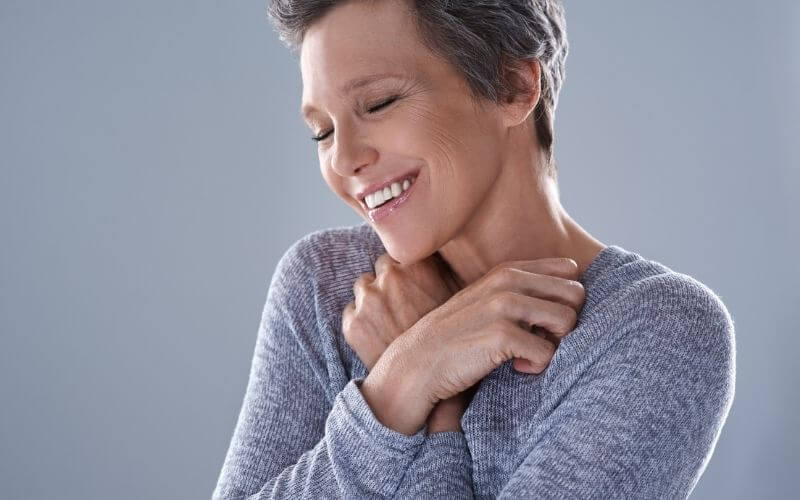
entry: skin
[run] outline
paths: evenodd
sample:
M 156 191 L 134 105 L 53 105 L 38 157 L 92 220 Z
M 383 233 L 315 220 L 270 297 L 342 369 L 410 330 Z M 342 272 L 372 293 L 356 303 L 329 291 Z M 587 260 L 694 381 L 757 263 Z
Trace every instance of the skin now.
M 443 306 L 426 311 L 432 304 L 418 307 L 409 316 L 437 331 L 458 323 L 455 318 L 479 312 L 467 304 L 494 291 L 486 278 L 505 263 L 517 262 L 517 281 L 494 279 L 491 284 L 512 288 L 527 279 L 524 290 L 529 296 L 534 273 L 539 281 L 544 273 L 573 281 L 583 274 L 597 254 L 606 246 L 579 226 L 560 205 L 557 183 L 543 173 L 545 157 L 533 131 L 531 114 L 540 97 L 539 78 L 541 69 L 537 61 L 521 62 L 513 68 L 531 92 L 510 102 L 473 101 L 462 75 L 422 44 L 407 3 L 350 1 L 329 11 L 307 30 L 300 52 L 300 67 L 303 83 L 302 109 L 313 135 L 326 137 L 317 144 L 321 174 L 332 191 L 372 225 L 396 265 L 413 266 L 439 255 L 445 268 L 427 266 L 443 281 L 450 275 L 451 286 L 431 285 L 430 294 Z M 444 383 L 425 371 L 431 367 L 410 363 L 414 349 L 434 349 L 433 337 L 424 340 L 421 328 L 397 329 L 383 350 L 362 387 L 366 399 L 384 425 L 412 434 L 419 423 L 441 416 L 442 429 L 455 430 L 471 395 L 458 393 L 446 398 L 444 388 L 431 389 L 438 395 L 422 394 L 422 380 L 432 387 Z M 411 198 L 396 211 L 381 221 L 372 221 L 356 194 L 372 184 L 420 167 Z M 374 290 L 383 291 L 373 307 L 350 308 L 350 316 L 388 314 L 402 303 L 384 293 L 392 281 L 413 280 L 414 273 L 387 273 L 371 275 Z M 390 393 L 385 389 L 401 372 L 409 383 L 395 391 L 394 400 L 419 402 L 415 414 L 392 419 L 391 415 L 403 415 L 377 395 Z M 571 258 L 575 266 L 569 273 L 553 268 L 536 273 L 524 269 L 530 262 L 553 257 Z M 383 78 L 345 92 L 342 87 L 353 79 L 381 73 L 398 74 L 400 78 Z M 551 300 L 566 297 L 563 286 L 549 295 Z M 394 96 L 398 98 L 379 109 L 375 108 Z

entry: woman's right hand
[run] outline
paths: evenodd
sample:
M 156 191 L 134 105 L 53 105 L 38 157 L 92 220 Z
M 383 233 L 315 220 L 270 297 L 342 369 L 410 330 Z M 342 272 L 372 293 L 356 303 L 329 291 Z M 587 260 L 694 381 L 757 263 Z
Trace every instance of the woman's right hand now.
M 527 373 L 539 373 L 547 367 L 561 339 L 574 328 L 585 298 L 583 286 L 578 281 L 578 266 L 574 260 L 561 257 L 501 263 L 478 280 L 459 291 L 446 302 L 424 316 L 391 344 L 362 385 L 366 399 L 392 398 L 394 404 L 376 401 L 372 408 L 388 408 L 376 415 L 387 426 L 411 435 L 421 428 L 434 405 L 468 389 L 504 362 L 515 357 L 514 368 Z M 532 333 L 534 325 L 542 328 L 548 332 L 541 336 Z M 389 386 L 396 387 L 391 393 L 384 389 Z

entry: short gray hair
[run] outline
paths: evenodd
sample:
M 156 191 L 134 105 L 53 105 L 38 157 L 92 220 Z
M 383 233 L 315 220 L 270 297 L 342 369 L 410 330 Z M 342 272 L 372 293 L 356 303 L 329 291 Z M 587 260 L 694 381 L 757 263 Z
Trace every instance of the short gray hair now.
M 553 152 L 555 111 L 559 93 L 565 77 L 565 64 L 569 46 L 567 38 L 564 9 L 560 0 L 410 0 L 423 43 L 436 54 L 452 64 L 465 79 L 474 98 L 482 97 L 499 103 L 525 90 L 509 69 L 514 62 L 537 59 L 541 67 L 541 97 L 533 113 L 536 133 L 548 159 L 547 174 L 557 180 L 557 168 Z M 298 49 L 309 26 L 334 7 L 353 0 L 270 0 L 268 12 L 282 42 L 292 50 Z

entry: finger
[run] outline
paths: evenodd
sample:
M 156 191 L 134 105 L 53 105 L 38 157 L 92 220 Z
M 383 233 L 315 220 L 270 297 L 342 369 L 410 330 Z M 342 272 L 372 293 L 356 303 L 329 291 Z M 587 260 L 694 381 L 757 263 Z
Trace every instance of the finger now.
M 520 358 L 513 358 L 512 367 L 514 370 L 525 373 L 534 374 L 539 374 L 541 371 L 541 369 L 531 364 L 527 359 L 519 357 Z
M 365 272 L 360 275 L 355 281 L 353 287 L 353 291 L 355 299 L 355 307 L 360 308 L 364 296 L 368 286 L 374 281 L 375 277 L 374 273 L 370 272 Z
M 355 304 L 351 301 L 345 305 L 342 311 L 342 330 L 345 331 L 350 328 L 349 327 L 350 322 L 354 316 L 355 310 Z
M 490 300 L 489 305 L 491 312 L 497 319 L 510 321 L 519 330 L 519 320 L 530 326 L 536 325 L 547 330 L 558 338 L 562 338 L 573 330 L 577 322 L 577 312 L 568 306 L 547 300 L 510 291 L 503 291 L 495 294 Z M 530 333 L 531 328 L 527 328 L 526 334 Z
M 524 321 L 519 321 L 518 324 L 519 327 L 535 335 L 545 339 L 555 344 L 556 346 L 560 345 L 561 338 L 558 337 L 547 330 L 543 328 L 536 325 L 531 326 L 524 323 Z
M 514 291 L 527 295 L 557 302 L 570 307 L 578 311 L 582 309 L 585 299 L 584 287 L 580 282 L 559 277 L 536 273 L 512 267 L 507 267 L 493 271 L 493 277 L 488 280 L 487 291 L 497 292 L 504 290 Z
M 564 336 L 558 336 L 541 327 L 535 325 L 529 330 L 535 335 L 537 335 L 544 339 L 549 341 L 555 345 L 559 347 L 561 340 Z
M 541 373 L 549 364 L 557 348 L 555 344 L 543 338 L 533 335 L 520 328 L 512 322 L 506 322 L 499 339 L 504 345 L 500 348 L 504 352 L 510 353 L 510 357 L 516 358 L 512 364 L 515 369 L 529 373 Z
M 578 267 L 577 263 L 574 259 L 561 257 L 554 257 L 550 258 L 543 258 L 531 260 L 517 260 L 504 262 L 495 267 L 511 267 L 535 273 L 561 277 L 566 279 L 577 280 L 579 279 Z

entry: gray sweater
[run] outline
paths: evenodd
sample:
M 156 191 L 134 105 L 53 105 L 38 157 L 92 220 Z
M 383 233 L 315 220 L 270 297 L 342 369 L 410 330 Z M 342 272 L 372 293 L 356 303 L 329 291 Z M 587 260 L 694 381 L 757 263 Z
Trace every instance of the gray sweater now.
M 709 461 L 733 401 L 735 385 L 735 343 L 733 322 L 724 304 L 710 288 L 695 279 L 612 244 L 600 252 L 580 279 L 585 289 L 585 302 L 574 330 L 562 339 L 548 367 L 540 375 L 515 372 L 509 359 L 484 378 L 462 418 L 463 431 L 428 434 L 425 426 L 411 437 L 389 428 L 377 420 L 359 390 L 368 371 L 341 335 L 341 311 L 353 298 L 352 284 L 386 250 L 367 221 L 358 225 L 317 230 L 296 241 L 282 256 L 271 279 L 258 332 L 243 403 L 212 499 L 322 498 L 524 498 L 686 498 L 694 488 Z

